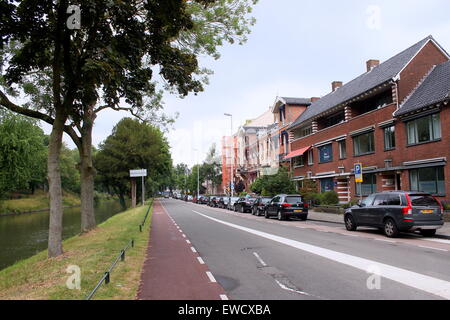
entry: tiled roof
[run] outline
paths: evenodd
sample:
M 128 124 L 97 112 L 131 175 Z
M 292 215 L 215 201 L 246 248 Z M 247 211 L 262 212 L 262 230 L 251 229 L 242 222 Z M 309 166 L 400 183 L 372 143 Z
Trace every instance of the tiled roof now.
M 400 116 L 446 100 L 450 99 L 450 61 L 448 61 L 435 67 L 431 72 L 412 94 L 400 107 L 394 114 L 394 116 Z
M 421 49 L 427 42 L 433 39 L 432 36 L 429 36 L 376 67 L 369 72 L 363 74 L 334 91 L 311 104 L 306 111 L 302 113 L 290 127 L 291 128 L 295 127 L 304 122 L 310 120 L 316 116 L 353 98 L 354 98 L 367 91 L 387 82 L 397 76 L 402 70 Z

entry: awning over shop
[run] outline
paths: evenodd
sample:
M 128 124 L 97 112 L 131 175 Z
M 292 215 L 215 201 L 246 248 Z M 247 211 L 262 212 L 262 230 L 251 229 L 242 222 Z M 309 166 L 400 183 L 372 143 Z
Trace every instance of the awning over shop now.
M 306 152 L 312 147 L 310 146 L 300 149 L 294 151 L 285 156 L 284 160 L 285 160 L 296 157 L 303 155 Z

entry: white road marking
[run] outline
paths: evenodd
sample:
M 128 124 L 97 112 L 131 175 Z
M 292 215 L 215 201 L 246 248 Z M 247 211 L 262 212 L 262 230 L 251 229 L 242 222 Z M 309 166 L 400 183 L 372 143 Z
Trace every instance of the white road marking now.
M 181 235 L 185 238 L 186 238 L 186 235 L 184 234 Z
M 260 263 L 262 265 L 265 267 L 268 265 L 262 260 L 262 259 L 257 252 L 253 252 L 253 254 L 257 259 Z
M 190 244 L 192 243 L 188 240 L 185 241 L 189 244 Z
M 220 296 L 221 300 L 229 300 L 227 296 L 222 294 Z
M 288 287 L 283 284 L 277 280 L 275 280 L 278 285 L 283 289 L 288 291 L 298 293 L 298 294 L 310 296 L 308 293 L 296 290 Z
M 447 252 L 448 251 L 447 249 L 437 248 L 425 246 L 419 245 L 419 247 L 427 249 L 432 249 L 436 250 L 443 251 Z
M 205 263 L 201 257 L 197 257 L 198 260 L 200 264 L 205 264 Z
M 383 277 L 408 286 L 442 297 L 446 299 L 450 299 L 450 282 L 397 267 L 371 260 L 327 249 L 293 240 L 234 224 L 219 220 L 193 210 L 197 214 L 211 220 L 248 233 L 293 247 L 303 251 L 311 253 L 328 259 L 337 262 L 359 269 L 365 272 L 371 267 L 375 266 L 379 268 Z
M 192 252 L 197 253 L 196 249 L 194 247 L 190 247 L 190 248 Z
M 396 243 L 396 241 L 389 240 L 385 239 L 380 239 L 376 238 L 373 240 L 378 241 L 379 241 L 391 243 Z
M 450 240 L 441 239 L 435 238 L 425 238 L 422 240 L 437 242 L 441 243 L 450 244 Z
M 216 280 L 210 271 L 206 271 L 206 273 L 211 283 L 212 282 L 217 282 Z

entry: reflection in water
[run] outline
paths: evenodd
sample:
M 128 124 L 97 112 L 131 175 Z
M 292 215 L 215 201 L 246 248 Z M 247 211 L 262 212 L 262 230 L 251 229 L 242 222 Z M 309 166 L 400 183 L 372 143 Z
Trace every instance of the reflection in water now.
M 42 213 L 25 214 L 21 215 L 0 217 L 0 270 L 12 264 L 17 261 L 27 258 L 43 250 L 47 249 L 48 235 L 49 212 L 40 212 Z M 63 226 L 63 240 L 80 233 L 81 220 L 80 207 L 75 208 L 64 209 Z M 117 213 L 123 211 L 118 201 L 104 201 L 95 206 L 95 211 L 96 221 L 98 224 L 106 220 Z

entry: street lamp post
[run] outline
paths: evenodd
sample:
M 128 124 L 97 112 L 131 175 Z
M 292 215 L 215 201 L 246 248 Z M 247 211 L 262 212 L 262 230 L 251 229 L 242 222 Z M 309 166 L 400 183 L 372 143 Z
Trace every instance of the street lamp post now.
M 199 169 L 200 165 L 197 163 L 197 196 L 197 200 L 199 197 Z M 197 157 L 196 162 L 197 162 L 198 162 L 198 156 L 196 153 L 196 159 Z M 192 149 L 197 152 L 198 152 L 198 149 Z
M 233 139 L 233 127 L 232 114 L 224 113 L 224 115 L 230 117 L 231 123 L 230 141 L 231 147 L 231 160 L 230 179 L 230 192 L 232 198 L 234 194 L 233 171 L 234 156 Z

